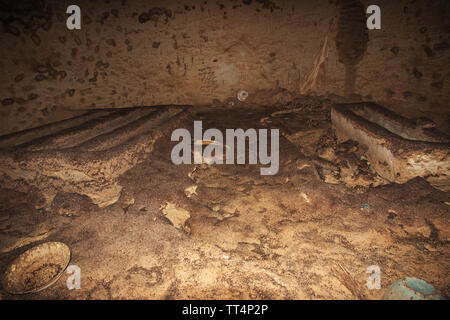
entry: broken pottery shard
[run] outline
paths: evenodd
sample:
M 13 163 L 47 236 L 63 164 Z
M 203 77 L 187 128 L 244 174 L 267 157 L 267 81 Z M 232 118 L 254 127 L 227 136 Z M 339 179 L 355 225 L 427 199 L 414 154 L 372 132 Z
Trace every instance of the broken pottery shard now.
M 165 216 L 172 224 L 175 228 L 183 230 L 189 233 L 191 231 L 190 230 L 189 226 L 185 225 L 185 224 L 190 217 L 190 215 L 188 211 L 182 208 L 177 207 L 174 203 L 166 202 L 166 205 L 162 207 L 162 212 Z
M 193 143 L 196 145 L 213 145 L 217 146 L 223 150 L 223 152 L 221 160 L 225 161 L 226 157 L 226 150 L 231 148 L 229 146 L 218 141 L 210 140 L 197 140 Z M 195 148 L 192 152 L 194 156 L 194 159 L 202 159 L 202 163 L 207 164 L 212 164 L 216 162 L 216 160 L 220 160 L 221 159 L 217 156 L 209 157 L 211 156 L 204 156 L 202 152 L 198 152 Z
M 193 185 L 193 186 L 186 188 L 184 191 L 187 198 L 191 198 L 193 195 L 197 195 L 197 192 L 196 191 L 198 187 L 197 185 Z

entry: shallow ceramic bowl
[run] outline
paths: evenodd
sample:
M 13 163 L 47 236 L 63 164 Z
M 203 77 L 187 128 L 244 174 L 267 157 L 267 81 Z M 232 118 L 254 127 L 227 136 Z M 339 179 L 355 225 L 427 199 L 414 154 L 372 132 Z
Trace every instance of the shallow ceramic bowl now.
M 66 269 L 70 261 L 71 255 L 69 247 L 63 243 L 59 242 L 46 242 L 28 250 L 15 259 L 7 269 L 2 279 L 2 283 L 3 289 L 9 293 L 16 294 L 24 294 L 37 292 L 49 287 L 57 281 Z

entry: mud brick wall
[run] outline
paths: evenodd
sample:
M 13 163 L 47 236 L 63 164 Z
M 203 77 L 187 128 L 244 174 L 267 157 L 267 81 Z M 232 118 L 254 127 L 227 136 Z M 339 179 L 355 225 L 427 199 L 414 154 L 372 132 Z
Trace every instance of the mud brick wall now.
M 430 116 L 442 126 L 448 120 L 450 43 L 449 0 L 418 1 L 294 0 L 253 0 L 154 1 L 122 0 L 101 1 L 23 0 L 11 1 L 1 0 L 0 27 L 0 135 L 56 121 L 81 113 L 83 109 L 171 104 L 206 105 L 218 100 L 224 102 L 234 99 L 241 88 L 251 93 L 247 101 L 262 104 L 284 103 L 299 94 L 336 95 L 356 95 L 362 99 L 375 101 L 399 112 Z M 365 10 L 370 3 L 381 6 L 382 30 L 365 29 Z M 80 5 L 82 15 L 81 30 L 67 30 L 66 25 L 66 7 L 72 4 Z

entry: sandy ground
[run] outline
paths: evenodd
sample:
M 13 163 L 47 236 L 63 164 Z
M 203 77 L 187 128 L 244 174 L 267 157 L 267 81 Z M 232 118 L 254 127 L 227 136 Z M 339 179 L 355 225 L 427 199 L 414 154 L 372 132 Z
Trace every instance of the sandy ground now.
M 94 208 L 86 198 L 63 195 L 47 210 L 35 210 L 33 194 L 23 194 L 5 189 L 1 191 L 0 231 L 11 236 L 33 238 L 36 242 L 0 255 L 0 271 L 4 271 L 10 261 L 19 254 L 37 243 L 45 241 L 63 241 L 72 251 L 71 264 L 81 267 L 81 290 L 68 290 L 66 286 L 67 275 L 63 275 L 55 285 L 39 293 L 17 296 L 1 293 L 3 299 L 358 299 L 333 275 L 332 268 L 337 263 L 346 268 L 369 299 L 380 299 L 390 284 L 402 277 L 411 276 L 421 278 L 437 287 L 446 295 L 450 294 L 450 255 L 449 194 L 433 188 L 424 179 L 414 179 L 403 185 L 380 183 L 374 175 L 362 184 L 336 179 L 327 184 L 326 168 L 316 170 L 310 156 L 328 142 L 335 149 L 325 104 L 279 117 L 276 109 L 263 108 L 239 109 L 195 109 L 192 119 L 203 120 L 203 128 L 280 128 L 283 134 L 280 138 L 280 170 L 276 176 L 260 176 L 259 165 L 174 165 L 170 160 L 171 149 L 176 143 L 170 141 L 170 136 L 161 138 L 148 158 L 124 174 L 120 181 L 124 189 L 118 202 L 103 209 Z M 381 290 L 370 290 L 366 287 L 367 267 L 377 265 L 381 270 Z M 74 214 L 67 214 L 70 210 L 58 211 L 57 206 L 70 207 Z M 294 115 L 305 122 L 292 121 Z M 191 121 L 185 127 L 193 129 Z

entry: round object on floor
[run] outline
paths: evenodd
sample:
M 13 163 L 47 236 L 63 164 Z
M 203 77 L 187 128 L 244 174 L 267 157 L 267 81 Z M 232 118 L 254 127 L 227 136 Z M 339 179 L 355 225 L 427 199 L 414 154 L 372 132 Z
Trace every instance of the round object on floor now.
M 9 293 L 16 294 L 24 294 L 38 292 L 54 284 L 59 278 L 67 267 L 70 261 L 71 255 L 69 247 L 63 243 L 59 242 L 46 242 L 30 249 L 17 257 L 7 269 L 2 279 L 2 283 L 3 289 Z
M 383 300 L 442 300 L 443 298 L 440 293 L 435 287 L 420 279 L 413 277 L 407 277 L 397 281 L 390 286 L 383 296 Z
M 240 90 L 237 95 L 238 100 L 241 101 L 245 101 L 247 98 L 249 94 L 248 92 L 244 90 Z

